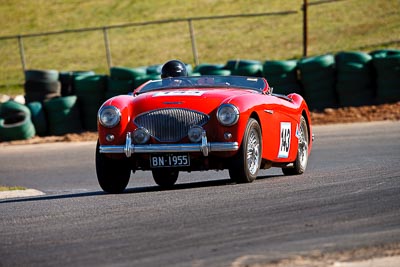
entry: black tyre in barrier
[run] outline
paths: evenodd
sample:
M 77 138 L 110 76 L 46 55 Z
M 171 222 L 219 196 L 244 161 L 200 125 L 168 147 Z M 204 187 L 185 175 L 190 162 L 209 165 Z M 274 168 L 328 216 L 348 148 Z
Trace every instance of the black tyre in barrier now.
M 58 81 L 59 77 L 59 72 L 56 70 L 25 70 L 25 80 L 27 81 L 46 82 L 54 82 Z
M 61 96 L 61 85 L 59 81 L 58 82 L 59 76 L 59 72 L 55 70 L 25 70 L 25 81 L 24 85 L 25 93 L 25 97 L 26 103 L 35 102 L 33 101 L 38 101 L 42 102 L 55 96 Z

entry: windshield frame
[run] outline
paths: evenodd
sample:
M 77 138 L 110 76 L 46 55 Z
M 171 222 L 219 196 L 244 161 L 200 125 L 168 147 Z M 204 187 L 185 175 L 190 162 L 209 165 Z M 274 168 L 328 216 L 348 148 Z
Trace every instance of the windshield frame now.
M 231 88 L 246 90 L 251 90 L 256 91 L 261 93 L 265 91 L 266 88 L 269 88 L 268 84 L 264 78 L 260 77 L 231 76 L 223 76 L 205 75 L 200 76 L 195 76 L 175 77 L 167 78 L 156 80 L 151 80 L 145 83 L 134 90 L 134 95 L 142 94 L 147 92 L 151 92 L 163 90 L 176 89 L 201 89 L 203 88 L 208 89 Z

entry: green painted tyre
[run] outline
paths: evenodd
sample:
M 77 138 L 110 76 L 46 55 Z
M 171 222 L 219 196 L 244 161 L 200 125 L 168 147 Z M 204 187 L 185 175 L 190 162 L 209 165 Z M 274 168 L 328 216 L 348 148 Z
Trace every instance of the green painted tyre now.
M 24 105 L 11 100 L 4 103 L 0 104 L 0 141 L 4 141 L 23 140 L 28 139 L 32 137 L 36 134 L 34 125 L 31 120 L 31 114 L 29 108 Z
M 34 125 L 35 126 L 36 134 L 40 136 L 44 136 L 47 135 L 47 121 L 45 113 L 43 106 L 41 102 L 32 102 L 27 104 L 27 106 L 29 109 L 31 113 L 31 118 Z

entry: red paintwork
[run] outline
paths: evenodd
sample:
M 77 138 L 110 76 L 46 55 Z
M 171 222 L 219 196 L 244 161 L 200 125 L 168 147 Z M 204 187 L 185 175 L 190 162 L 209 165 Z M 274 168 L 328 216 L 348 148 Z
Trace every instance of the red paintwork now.
M 301 96 L 297 94 L 291 94 L 287 96 L 294 101 L 291 102 L 275 96 L 250 90 L 236 89 L 212 88 L 199 89 L 204 93 L 200 96 L 156 96 L 160 91 L 149 92 L 134 96 L 123 95 L 112 98 L 106 101 L 103 105 L 112 105 L 120 109 L 122 115 L 120 124 L 111 129 L 105 128 L 98 123 L 99 141 L 101 145 L 120 145 L 125 144 L 126 131 L 133 131 L 136 127 L 132 121 L 134 117 L 142 113 L 156 109 L 167 108 L 185 108 L 199 111 L 210 115 L 210 121 L 204 127 L 207 133 L 208 142 L 225 142 L 224 133 L 228 131 L 233 136 L 230 142 L 235 141 L 241 143 L 243 138 L 247 122 L 250 117 L 254 117 L 258 120 L 262 130 L 263 142 L 262 158 L 274 162 L 292 162 L 296 159 L 297 151 L 297 146 L 296 127 L 299 123 L 301 114 L 304 115 L 309 125 L 309 152 L 311 151 L 312 143 L 312 132 L 310 116 L 307 105 Z M 235 105 L 240 110 L 240 119 L 236 125 L 229 127 L 225 127 L 219 124 L 216 118 L 216 112 L 219 106 L 224 103 L 230 103 Z M 278 158 L 279 147 L 280 143 L 280 122 L 291 122 L 291 144 L 288 158 Z M 105 136 L 111 133 L 115 136 L 114 142 L 106 142 Z M 188 90 L 192 89 L 170 89 L 170 91 Z M 263 92 L 269 92 L 268 83 Z M 233 152 L 229 152 L 224 156 L 231 156 Z M 266 111 L 273 111 L 272 115 Z M 194 91 L 200 91 L 197 87 Z M 219 151 L 219 155 L 224 154 Z M 164 93 L 169 90 L 163 90 Z M 139 87 L 136 91 L 140 91 Z

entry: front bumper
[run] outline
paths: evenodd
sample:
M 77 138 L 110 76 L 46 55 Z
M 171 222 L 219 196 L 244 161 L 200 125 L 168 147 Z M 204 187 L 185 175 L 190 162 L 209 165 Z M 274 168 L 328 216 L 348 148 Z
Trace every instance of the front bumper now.
M 129 131 L 126 136 L 126 141 L 125 145 L 100 145 L 99 152 L 102 153 L 124 153 L 128 157 L 135 153 L 163 153 L 186 152 L 201 152 L 204 156 L 208 156 L 209 152 L 219 152 L 236 151 L 240 148 L 238 142 L 208 142 L 205 131 L 203 131 L 201 143 L 168 144 L 156 144 L 138 145 L 132 144 L 131 134 Z

